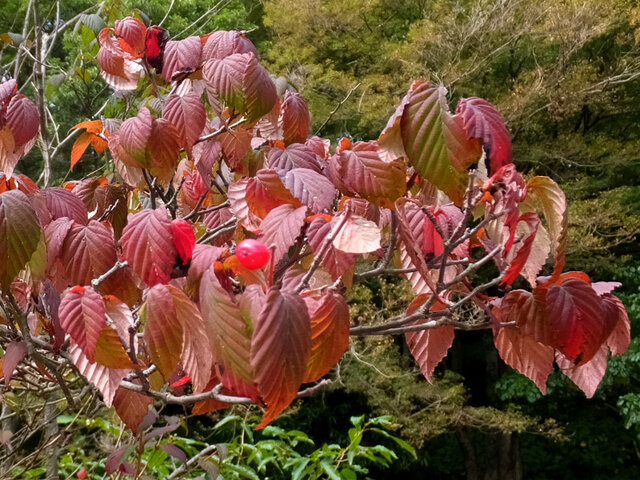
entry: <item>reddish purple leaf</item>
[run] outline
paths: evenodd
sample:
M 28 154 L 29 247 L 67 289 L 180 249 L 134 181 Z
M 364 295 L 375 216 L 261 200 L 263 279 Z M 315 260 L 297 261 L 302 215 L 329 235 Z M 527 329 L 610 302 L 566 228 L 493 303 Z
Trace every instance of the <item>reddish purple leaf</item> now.
M 213 59 L 221 59 L 236 53 L 247 53 L 251 52 L 257 57 L 258 53 L 252 42 L 247 38 L 243 32 L 235 31 L 215 31 L 207 37 L 206 42 L 203 47 L 202 56 L 203 61 Z
M 612 355 L 622 355 L 628 348 L 631 341 L 631 327 L 627 311 L 621 301 L 616 297 L 606 293 L 602 298 L 602 305 L 603 311 L 607 317 L 616 319 L 614 327 L 606 341 L 606 343 L 610 350 Z
M 514 290 L 508 293 L 504 296 L 500 305 L 500 314 L 503 322 L 515 322 L 521 330 L 523 334 L 531 337 L 542 344 L 554 346 L 555 327 L 552 323 L 551 319 L 547 317 L 545 310 L 545 299 L 547 290 L 543 288 L 536 288 L 532 293 L 521 290 Z
M 89 287 L 75 286 L 66 293 L 61 302 L 59 309 L 60 326 L 71 336 L 88 360 L 93 363 L 95 359 L 97 341 L 103 328 L 106 324 L 106 316 L 104 302 L 102 296 Z
M 140 58 L 144 55 L 145 45 L 146 27 L 143 22 L 136 18 L 128 16 L 123 19 L 115 21 L 114 32 L 119 37 L 118 42 L 120 47 L 134 58 Z
M 187 457 L 183 450 L 173 444 L 169 443 L 166 443 L 159 446 L 168 454 L 183 463 L 187 463 Z
M 220 375 L 221 382 L 228 389 L 238 395 L 243 395 L 258 399 L 258 394 L 254 384 L 255 380 L 254 370 L 250 362 L 251 340 L 251 332 L 258 315 L 243 317 L 238 301 L 222 287 L 212 269 L 204 272 L 200 286 L 200 304 L 205 327 Z
M 274 245 L 273 256 L 274 265 L 278 263 L 293 244 L 300 233 L 305 220 L 307 209 L 305 206 L 297 208 L 290 204 L 285 204 L 271 210 L 260 224 L 260 230 L 262 231 L 261 242 L 269 249 Z
M 291 91 L 285 92 L 283 103 L 281 107 L 281 120 L 282 128 L 285 144 L 300 143 L 304 143 L 309 134 L 310 120 L 310 115 L 307 100 L 301 94 Z
M 269 167 L 273 169 L 291 170 L 295 168 L 303 168 L 312 170 L 318 173 L 322 173 L 326 165 L 323 159 L 310 147 L 303 144 L 295 143 L 288 146 L 284 149 L 274 147 L 269 151 L 268 158 Z
M 40 123 L 40 119 L 37 106 L 29 99 L 23 95 L 14 95 L 11 99 L 4 115 L 5 122 L 11 130 L 16 148 L 25 145 L 35 138 L 38 132 Z
M 381 248 L 381 229 L 373 222 L 357 215 L 350 215 L 333 239 L 333 246 L 342 252 L 358 254 L 368 253 L 376 251 Z M 336 222 L 340 218 L 336 215 Z
M 37 217 L 26 195 L 18 190 L 10 190 L 0 194 L 0 258 L 4 259 L 0 263 L 0 289 L 6 291 L 16 275 L 25 268 L 39 248 L 40 243 L 43 239 L 43 234 Z
M 162 76 L 167 82 L 171 81 L 174 74 L 183 71 L 191 72 L 197 70 L 200 65 L 200 61 L 202 46 L 199 36 L 191 36 L 179 41 L 168 41 L 165 47 L 163 61 Z
M 291 193 L 291 194 L 315 213 L 321 213 L 330 209 L 335 199 L 337 193 L 333 184 L 324 176 L 312 170 L 305 168 L 295 168 L 289 171 L 281 170 L 277 171 L 284 185 Z
M 21 340 L 13 340 L 6 346 L 4 355 L 2 358 L 2 365 L 5 385 L 9 386 L 13 373 L 17 366 L 24 358 L 27 354 L 27 347 L 25 342 Z
M 487 171 L 491 175 L 504 165 L 512 162 L 512 156 L 510 135 L 506 128 L 502 117 L 493 104 L 483 99 L 476 97 L 460 98 L 456 110 L 456 114 L 462 116 L 463 126 L 468 138 L 482 140 L 486 154 Z
M 128 167 L 144 168 L 148 166 L 147 143 L 152 132 L 153 124 L 153 119 L 147 108 L 141 108 L 136 117 L 131 117 L 124 121 L 117 132 L 112 133 L 109 137 L 109 147 L 113 155 L 115 160 Z
M 204 105 L 197 94 L 190 92 L 181 97 L 175 94 L 171 95 L 167 98 L 163 112 L 163 117 L 169 121 L 176 127 L 180 141 L 179 144 L 189 153 L 195 142 L 200 136 L 206 124 L 207 119 L 206 112 Z
M 613 329 L 618 318 L 604 317 L 600 298 L 590 285 L 582 281 L 570 278 L 557 285 L 550 286 L 546 295 L 546 313 L 553 326 L 554 332 L 554 346 L 567 357 L 579 364 L 583 364 L 589 361 L 598 351 Z

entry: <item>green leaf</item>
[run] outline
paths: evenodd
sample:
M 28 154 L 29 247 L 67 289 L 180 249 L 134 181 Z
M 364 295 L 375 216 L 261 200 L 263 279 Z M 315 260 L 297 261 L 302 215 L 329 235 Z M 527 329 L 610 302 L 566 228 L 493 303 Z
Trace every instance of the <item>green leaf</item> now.
M 320 462 L 320 464 L 323 469 L 332 480 L 341 480 L 341 478 L 339 474 L 335 468 L 328 460 L 325 460 Z
M 298 464 L 294 470 L 292 472 L 292 480 L 300 480 L 305 472 L 305 470 L 310 461 L 310 459 L 306 457 L 303 457 L 298 460 Z

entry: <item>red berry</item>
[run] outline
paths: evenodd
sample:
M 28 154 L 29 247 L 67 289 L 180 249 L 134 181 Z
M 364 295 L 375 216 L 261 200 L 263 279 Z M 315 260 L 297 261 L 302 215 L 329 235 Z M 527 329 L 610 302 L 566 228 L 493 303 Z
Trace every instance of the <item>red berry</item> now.
M 80 469 L 77 473 L 77 478 L 81 480 L 85 479 L 86 478 L 88 473 L 86 469 L 82 468 L 84 469 Z
M 237 245 L 235 253 L 240 264 L 246 268 L 252 270 L 259 269 L 266 265 L 270 257 L 268 249 L 259 241 L 251 239 L 245 239 Z

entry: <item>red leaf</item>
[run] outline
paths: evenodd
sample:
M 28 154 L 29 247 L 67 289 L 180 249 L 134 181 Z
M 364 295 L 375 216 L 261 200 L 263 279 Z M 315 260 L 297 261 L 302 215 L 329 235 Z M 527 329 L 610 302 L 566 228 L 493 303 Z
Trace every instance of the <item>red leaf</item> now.
M 2 366 L 5 386 L 9 386 L 13 373 L 17 366 L 24 358 L 27 354 L 27 347 L 25 342 L 21 340 L 13 340 L 6 346 L 4 355 L 2 358 Z
M 251 148 L 251 141 L 253 137 L 249 131 L 239 126 L 232 131 L 227 131 L 220 134 L 216 137 L 220 145 L 222 152 L 222 156 L 229 167 L 243 174 L 247 173 L 245 164 L 243 162 L 244 158 L 249 152 Z
M 308 296 L 304 299 L 308 309 L 311 323 L 311 352 L 307 361 L 306 370 L 303 382 L 307 383 L 316 381 L 329 372 L 338 362 L 348 347 L 349 343 L 349 311 L 348 306 L 344 298 L 333 290 L 328 289 L 323 292 L 319 298 Z
M 435 328 L 412 332 L 407 332 L 405 336 L 410 350 L 426 379 L 431 383 L 433 373 L 436 367 L 446 355 L 453 342 L 455 334 L 454 327 L 450 325 L 442 325 Z
M 505 327 L 499 329 L 494 339 L 495 345 L 502 359 L 510 366 L 533 381 L 543 394 L 546 394 L 546 381 L 553 368 L 554 354 L 554 349 L 551 347 L 538 342 L 531 337 L 522 333 L 518 328 Z
M 140 58 L 144 55 L 145 46 L 146 26 L 138 19 L 131 17 L 127 17 L 123 19 L 115 21 L 115 27 L 114 31 L 116 35 L 120 37 L 119 42 L 120 47 L 124 51 L 132 55 L 133 58 Z
M 584 392 L 587 398 L 592 398 L 606 371 L 608 352 L 606 345 L 602 345 L 591 359 L 586 363 L 576 366 L 573 361 L 564 356 L 559 352 L 556 353 L 556 362 L 566 376 L 579 388 Z
M 567 357 L 581 364 L 588 362 L 598 351 L 613 329 L 618 318 L 604 318 L 600 298 L 589 284 L 575 279 L 567 279 L 560 285 L 552 285 L 548 290 L 546 296 L 546 313 L 554 328 L 554 346 Z
M 40 118 L 37 106 L 29 99 L 23 95 L 14 95 L 11 99 L 4 115 L 6 124 L 11 129 L 14 138 L 15 148 L 20 147 L 30 142 L 38 133 L 40 122 Z
M 167 98 L 163 112 L 163 117 L 169 121 L 176 127 L 180 140 L 180 144 L 188 153 L 202 132 L 206 124 L 207 117 L 205 108 L 199 96 L 193 92 L 189 92 L 183 96 L 171 95 Z
M 295 143 L 288 146 L 284 149 L 274 147 L 270 149 L 268 156 L 268 163 L 270 168 L 274 169 L 291 170 L 295 168 L 299 168 L 310 169 L 318 173 L 322 173 L 326 165 L 323 159 L 310 147 L 303 144 Z
M 531 337 L 542 344 L 554 346 L 554 342 L 555 328 L 550 318 L 546 316 L 545 307 L 545 299 L 547 290 L 543 288 L 537 288 L 531 293 L 521 290 L 515 290 L 506 294 L 500 305 L 500 314 L 503 322 L 516 322 L 523 334 Z
M 486 153 L 487 170 L 490 175 L 495 172 L 502 166 L 512 162 L 511 140 L 501 115 L 491 103 L 481 98 L 476 97 L 460 98 L 456 110 L 456 114 L 461 116 L 463 121 L 463 127 L 469 139 L 482 139 Z
M 126 377 L 131 371 L 126 369 L 111 369 L 98 364 L 90 362 L 77 345 L 73 344 L 69 349 L 69 353 L 74 364 L 80 373 L 102 393 L 104 405 L 108 407 L 112 405 L 113 399 L 122 379 Z
M 249 315 L 243 318 L 238 302 L 221 286 L 212 268 L 204 272 L 200 286 L 200 301 L 202 314 L 210 344 L 215 357 L 215 361 L 220 370 L 220 378 L 223 385 L 231 391 L 239 395 L 244 395 L 257 399 L 258 395 L 254 383 L 255 379 L 253 368 L 250 363 L 251 335 L 253 324 L 257 319 L 257 315 L 253 316 Z
M 247 190 L 250 179 L 246 178 L 243 178 L 229 185 L 227 192 L 227 196 L 230 206 L 230 212 L 238 219 L 238 223 L 250 231 L 254 231 L 258 230 L 261 219 L 253 212 L 250 209 L 246 198 Z M 273 208 L 280 205 L 278 204 L 273 206 Z
M 406 163 L 400 159 L 388 163 L 379 158 L 377 142 L 356 142 L 353 148 L 342 151 L 332 157 L 331 162 L 335 163 L 337 171 L 335 172 L 346 189 L 378 205 L 388 208 L 393 208 L 394 201 L 406 192 Z
M 116 392 L 113 401 L 113 405 L 119 417 L 132 432 L 136 434 L 139 426 L 148 412 L 148 408 L 154 402 L 151 397 L 138 393 L 120 386 Z
M 161 74 L 163 70 L 164 54 L 165 48 L 168 38 L 168 32 L 159 26 L 152 26 L 146 31 L 145 46 L 145 57 L 150 66 L 154 68 L 157 74 Z
M 172 234 L 175 247 L 183 265 L 187 265 L 192 256 L 196 241 L 195 235 L 193 229 L 189 223 L 182 219 L 176 219 L 171 222 L 170 227 Z
M 0 289 L 6 292 L 14 278 L 19 272 L 25 268 L 37 251 L 40 243 L 43 239 L 43 234 L 37 217 L 26 195 L 18 190 L 11 190 L 0 194 L 0 258 L 4 259 L 0 263 Z
M 168 283 L 178 252 L 173 241 L 173 234 L 171 230 L 171 221 L 168 217 L 166 209 L 162 207 L 155 210 L 147 209 L 130 216 L 129 222 L 125 228 L 121 239 L 123 255 L 133 269 L 148 285 L 152 286 L 158 283 Z
M 105 306 L 101 295 L 97 293 L 91 288 L 75 289 L 69 290 L 62 300 L 58 312 L 61 326 L 77 344 L 87 358 L 91 363 L 95 362 L 96 347 L 98 339 L 103 328 L 106 324 Z
M 284 99 L 281 108 L 281 118 L 282 128 L 285 144 L 289 145 L 293 143 L 304 143 L 309 134 L 310 120 L 310 115 L 307 100 L 300 94 L 289 90 L 285 92 Z
M 481 153 L 480 144 L 477 140 L 468 140 L 460 118 L 451 116 L 446 103 L 446 88 L 437 87 L 429 83 L 421 83 L 415 82 L 409 93 L 410 98 L 403 111 L 400 123 L 401 134 L 405 150 L 410 162 L 418 173 L 435 185 L 457 204 L 461 203 L 463 194 L 467 185 L 467 168 L 479 159 Z
M 517 249 L 515 254 L 509 263 L 509 266 L 505 273 L 504 277 L 500 283 L 502 285 L 509 285 L 514 282 L 524 267 L 532 263 L 535 265 L 533 278 L 544 264 L 546 259 L 546 254 L 543 259 L 536 256 L 530 258 L 533 245 L 540 223 L 540 221 L 536 214 L 532 212 L 522 214 L 517 222 L 512 226 L 513 236 L 517 234 L 517 226 L 522 222 L 527 226 L 528 231 L 522 239 Z M 505 248 L 506 254 L 510 251 Z
M 162 76 L 168 82 L 170 82 L 174 73 L 184 70 L 189 71 L 194 71 L 198 69 L 200 65 L 200 60 L 202 47 L 199 36 L 191 36 L 179 41 L 168 41 L 164 51 L 164 64 L 162 70 Z
M 268 292 L 265 306 L 254 324 L 253 336 L 251 342 L 251 364 L 255 372 L 256 383 L 261 397 L 266 405 L 266 411 L 257 429 L 263 428 L 280 414 L 295 398 L 305 375 L 307 361 L 311 350 L 311 333 L 309 317 L 304 301 L 299 295 L 288 292 L 281 292 L 273 286 Z
M 151 134 L 148 140 L 149 173 L 158 178 L 158 182 L 165 187 L 169 185 L 174 176 L 179 159 L 180 149 L 180 136 L 178 131 L 174 125 L 164 118 L 153 119 Z
M 337 193 L 333 184 L 324 176 L 312 170 L 305 168 L 295 168 L 288 171 L 282 170 L 277 170 L 283 184 L 291 194 L 315 213 L 320 213 L 330 209 L 335 199 Z
M 258 53 L 254 45 L 243 33 L 236 31 L 216 31 L 208 36 L 202 50 L 202 57 L 203 61 L 213 59 L 221 59 L 226 57 L 235 53 L 246 53 L 251 52 L 257 57 Z
M 101 70 L 101 75 L 108 84 L 116 89 L 123 90 L 133 90 L 137 87 L 138 81 L 143 71 L 142 66 L 134 62 L 131 55 L 122 50 L 119 43 L 115 38 L 111 36 L 112 29 L 103 27 L 98 36 L 100 47 L 97 57 Z
M 260 224 L 260 228 L 262 232 L 260 239 L 267 248 L 276 247 L 273 251 L 273 257 L 274 265 L 278 263 L 293 244 L 300 234 L 306 215 L 307 207 L 302 207 L 296 208 L 290 204 L 285 204 L 271 210 Z

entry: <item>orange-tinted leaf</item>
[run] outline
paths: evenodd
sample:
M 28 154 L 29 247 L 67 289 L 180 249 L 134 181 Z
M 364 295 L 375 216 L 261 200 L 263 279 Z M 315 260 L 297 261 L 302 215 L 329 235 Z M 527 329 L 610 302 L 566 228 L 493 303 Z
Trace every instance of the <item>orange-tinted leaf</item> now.
M 279 415 L 295 398 L 305 375 L 306 367 L 311 348 L 311 331 L 309 317 L 304 300 L 299 295 L 289 292 L 282 292 L 272 286 L 267 295 L 266 302 L 259 317 L 255 320 L 253 335 L 251 342 L 251 364 L 254 370 L 258 390 L 267 407 L 261 422 L 256 428 L 262 428 Z
M 277 172 L 269 169 L 263 169 L 258 171 L 256 176 L 248 179 L 246 187 L 246 201 L 249 208 L 254 214 L 261 218 L 265 218 L 270 211 L 280 205 L 288 203 L 294 205 L 296 208 L 301 206 L 301 202 L 296 198 L 292 194 L 284 185 Z
M 379 158 L 377 142 L 356 142 L 353 148 L 341 151 L 331 158 L 331 162 L 335 162 L 340 180 L 346 189 L 378 205 L 392 209 L 394 201 L 406 192 L 406 165 L 403 160 L 398 159 L 388 163 Z
M 442 325 L 435 328 L 412 332 L 407 332 L 405 335 L 407 343 L 412 354 L 426 379 L 431 383 L 433 373 L 436 367 L 446 355 L 453 342 L 455 334 L 454 327 L 450 325 Z
M 603 310 L 607 315 L 617 319 L 614 327 L 606 341 L 612 355 L 622 355 L 629 347 L 631 340 L 631 327 L 627 311 L 621 301 L 616 297 L 610 294 L 605 294 L 602 298 L 602 304 Z
M 75 129 L 82 128 L 86 130 L 87 132 L 96 134 L 101 133 L 105 130 L 105 128 L 101 120 L 88 120 L 79 123 L 70 128 Z
M 178 252 L 173 241 L 173 236 L 171 230 L 171 221 L 168 217 L 166 209 L 162 207 L 155 210 L 147 209 L 130 216 L 129 221 L 123 232 L 121 241 L 122 245 L 123 255 L 135 272 L 150 286 L 160 283 L 168 283 Z
M 554 327 L 546 314 L 545 305 L 545 299 L 547 290 L 543 288 L 536 288 L 532 293 L 521 290 L 515 290 L 506 294 L 500 305 L 500 313 L 501 317 L 504 322 L 516 322 L 523 334 L 531 337 L 542 344 L 554 346 Z
M 118 42 L 120 47 L 124 51 L 131 55 L 134 59 L 143 57 L 145 46 L 146 26 L 139 19 L 128 16 L 123 19 L 115 21 L 115 27 L 114 32 L 119 37 Z
M 544 395 L 546 392 L 546 381 L 553 368 L 554 354 L 554 348 L 535 341 L 531 336 L 525 335 L 517 328 L 509 327 L 505 327 L 499 329 L 494 339 L 495 345 L 502 359 L 510 366 L 533 381 Z
M 180 146 L 180 134 L 174 125 L 165 118 L 153 119 L 151 133 L 148 140 L 149 171 L 153 176 L 157 177 L 160 184 L 166 187 L 172 180 L 179 160 Z
M 74 169 L 73 168 L 83 155 L 89 143 L 90 137 L 91 139 L 91 134 L 87 132 L 82 132 L 76 140 L 73 145 L 71 153 L 71 158 L 70 169 Z
M 105 367 L 117 369 L 132 369 L 136 368 L 125 350 L 118 334 L 113 328 L 105 324 L 100 333 L 97 341 L 95 353 L 95 361 Z
M 97 36 L 100 44 L 100 49 L 97 56 L 97 60 L 101 69 L 101 75 L 107 84 L 119 90 L 133 90 L 137 88 L 138 82 L 143 70 L 141 66 L 130 59 L 130 55 L 124 52 L 116 38 L 111 36 L 113 29 L 104 27 Z
M 91 287 L 75 287 L 68 291 L 62 300 L 58 312 L 61 327 L 68 333 L 91 363 L 95 362 L 97 343 L 99 337 L 106 323 L 105 309 L 102 296 L 94 291 Z
M 136 435 L 138 427 L 148 412 L 148 407 L 154 402 L 151 397 L 138 393 L 120 386 L 116 391 L 113 401 L 113 405 L 119 417 L 130 430 Z
M 308 309 L 311 323 L 311 352 L 307 364 L 303 382 L 307 383 L 316 381 L 329 372 L 337 363 L 349 346 L 349 311 L 348 306 L 344 298 L 333 290 L 328 289 L 323 292 L 319 298 L 308 296 L 304 299 Z

